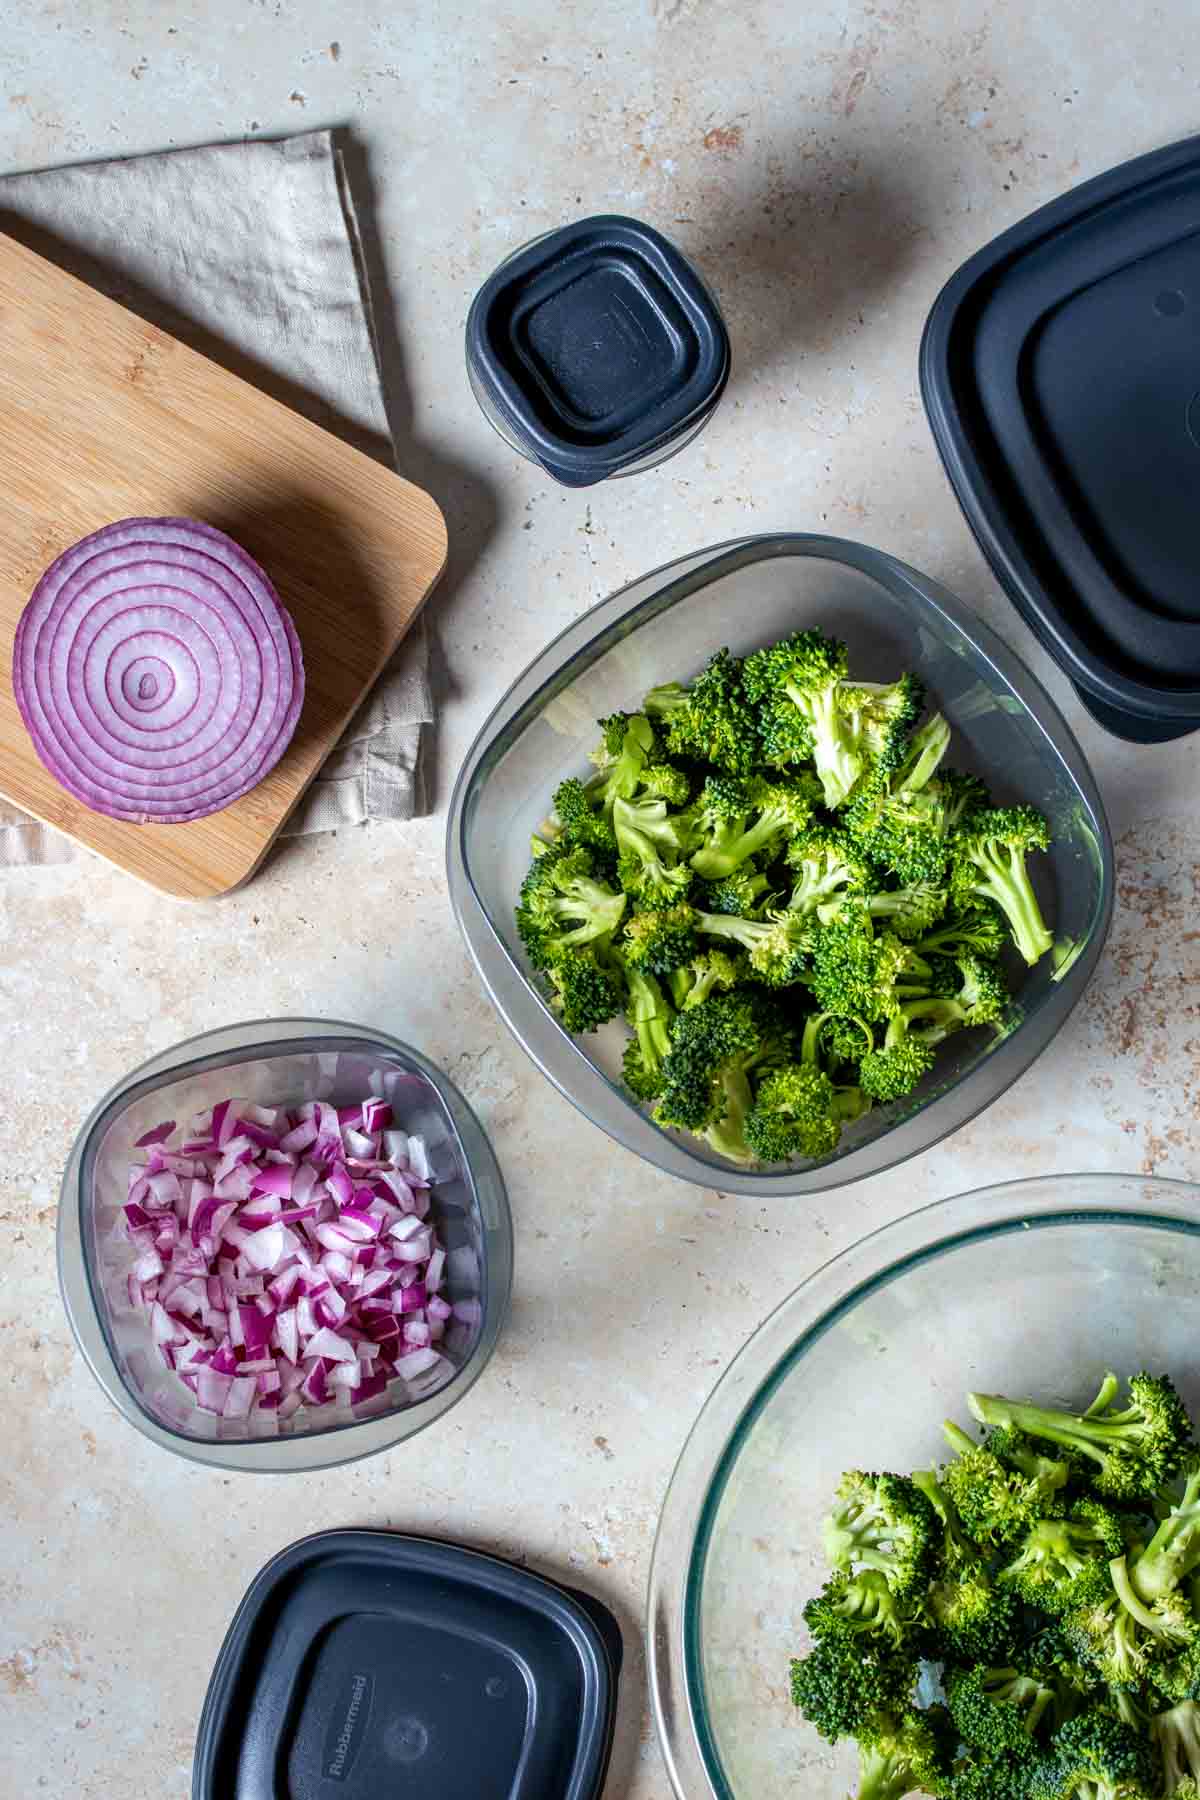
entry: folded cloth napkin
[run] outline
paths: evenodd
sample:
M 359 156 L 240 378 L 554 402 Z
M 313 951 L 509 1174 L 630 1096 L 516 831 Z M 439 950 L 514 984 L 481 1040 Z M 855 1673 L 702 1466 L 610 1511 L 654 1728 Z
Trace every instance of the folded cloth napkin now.
M 371 302 L 355 215 L 332 134 L 319 132 L 283 140 L 221 145 L 0 178 L 0 227 L 113 297 L 377 456 L 390 459 L 392 448 L 376 356 Z M 346 824 L 410 818 L 422 808 L 419 761 L 422 725 L 432 720 L 425 632 L 419 620 L 283 828 L 284 836 L 321 832 Z M 0 866 L 65 861 L 83 853 L 68 840 L 0 801 Z

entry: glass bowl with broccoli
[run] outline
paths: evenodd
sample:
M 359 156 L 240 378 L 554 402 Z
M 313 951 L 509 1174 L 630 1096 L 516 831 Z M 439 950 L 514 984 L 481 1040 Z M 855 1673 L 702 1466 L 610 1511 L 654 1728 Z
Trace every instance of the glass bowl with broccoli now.
M 660 1522 L 649 1595 L 648 1644 L 655 1713 L 676 1791 L 690 1800 L 773 1800 L 802 1792 L 816 1800 L 894 1800 L 918 1792 L 949 1800 L 1195 1800 L 1200 1772 L 1200 1455 L 1194 1442 L 1200 1391 L 1192 1322 L 1200 1288 L 1200 1191 L 1190 1184 L 1142 1177 L 1074 1176 L 1011 1184 L 944 1202 L 885 1227 L 818 1271 L 758 1330 L 711 1395 L 680 1458 Z
M 1020 662 L 950 595 L 888 556 L 835 539 L 797 536 L 746 540 L 666 568 L 605 602 L 551 646 L 505 697 L 468 756 L 452 805 L 448 852 L 452 900 L 485 983 L 527 1050 L 570 1099 L 620 1141 L 677 1175 L 739 1191 L 799 1193 L 873 1174 L 929 1146 L 997 1097 L 1051 1039 L 1083 988 L 1102 946 L 1112 902 L 1112 847 L 1095 785 L 1063 720 Z

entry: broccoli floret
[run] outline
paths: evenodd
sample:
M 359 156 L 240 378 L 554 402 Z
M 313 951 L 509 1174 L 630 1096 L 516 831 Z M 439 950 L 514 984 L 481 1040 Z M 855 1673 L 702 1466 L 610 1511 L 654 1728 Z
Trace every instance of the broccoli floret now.
M 620 858 L 617 872 L 622 888 L 642 905 L 652 908 L 668 905 L 682 897 L 693 879 L 693 872 L 682 857 L 688 846 L 686 828 L 669 811 L 663 798 L 642 795 L 634 800 L 618 796 L 613 805 L 613 821 Z
M 824 1523 L 825 1555 L 836 1570 L 874 1569 L 881 1574 L 900 1601 L 919 1596 L 928 1578 L 938 1542 L 937 1519 L 930 1502 L 908 1477 L 896 1474 L 847 1471 L 835 1491 L 834 1504 Z
M 1156 1792 L 1156 1773 L 1151 1743 L 1116 1717 L 1099 1711 L 1089 1711 L 1066 1722 L 1054 1736 L 1050 1748 L 1052 1790 L 1060 1800 L 1142 1800 Z
M 949 741 L 949 726 L 938 716 L 919 732 L 909 748 L 913 729 L 924 708 L 925 692 L 921 680 L 910 672 L 889 685 L 843 681 L 838 692 L 838 704 L 850 720 L 853 740 L 870 764 L 887 772 L 912 765 L 913 760 L 928 756 L 930 740 L 941 732 L 946 740 L 929 769 L 930 775 Z M 919 740 L 925 740 L 921 750 L 915 748 Z
M 931 779 L 949 740 L 949 728 L 939 714 L 914 734 L 907 756 L 899 768 L 875 767 L 855 795 L 845 815 L 847 828 L 874 862 L 891 871 L 905 884 L 926 881 L 936 885 L 942 881 L 948 860 L 946 813 L 937 784 Z
M 1015 1556 L 1002 1568 L 997 1579 L 1009 1586 L 1029 1605 L 1056 1615 L 1103 1600 L 1110 1590 L 1109 1562 L 1125 1550 L 1119 1522 L 1098 1502 L 1080 1501 L 1065 1518 L 1048 1518 L 1037 1521 L 1019 1544 Z
M 916 1790 L 929 1794 L 942 1794 L 949 1779 L 953 1754 L 952 1734 L 940 1721 L 941 1708 L 916 1709 L 908 1706 L 902 1712 L 879 1714 L 858 1732 L 860 1769 L 856 1800 L 899 1800 Z
M 889 1022 L 881 1045 L 864 1056 L 859 1067 L 859 1081 L 865 1092 L 883 1104 L 910 1094 L 933 1066 L 935 1059 L 933 1049 L 909 1029 L 909 1007 L 903 1007 Z M 914 1008 L 920 1003 L 909 1003 Z
M 839 705 L 839 688 L 847 673 L 846 645 L 815 630 L 807 630 L 752 654 L 744 663 L 743 678 L 746 696 L 760 707 L 759 724 L 764 760 L 778 766 L 812 760 L 820 779 L 826 805 L 834 810 L 844 803 L 865 769 L 865 756 L 856 744 L 854 718 Z
M 601 774 L 596 786 L 597 796 L 603 809 L 610 814 L 617 797 L 630 798 L 637 792 L 645 767 L 655 751 L 655 736 L 649 721 L 644 715 L 619 712 L 599 722 L 603 735 L 602 744 L 590 755 Z
M 929 1627 L 929 1648 L 931 1656 L 969 1662 L 984 1661 L 1010 1653 L 1018 1632 L 1018 1609 L 1013 1595 L 994 1583 L 981 1560 L 952 1569 L 942 1564 L 926 1595 L 925 1609 Z
M 689 963 L 670 972 L 667 978 L 672 1000 L 677 1009 L 694 1008 L 715 994 L 728 992 L 750 980 L 749 964 L 740 954 L 730 954 L 718 949 L 706 949 L 695 955 Z
M 894 1016 L 907 995 L 927 993 L 931 970 L 914 949 L 889 932 L 876 933 L 866 905 L 847 903 L 817 932 L 812 954 L 811 988 L 821 1010 L 853 1016 L 872 1024 Z
M 744 781 L 728 776 L 709 777 L 693 809 L 694 827 L 699 846 L 691 856 L 691 864 L 701 878 L 715 882 L 731 876 L 750 859 L 760 854 L 773 858 L 789 837 L 805 828 L 811 817 L 813 796 L 806 782 L 769 781 L 757 776 Z
M 660 797 L 675 806 L 686 807 L 691 794 L 691 782 L 684 771 L 672 765 L 664 763 L 650 763 L 642 770 L 640 783 L 643 790 L 653 796 Z
M 653 1114 L 658 1123 L 702 1134 L 712 1149 L 734 1160 L 749 1162 L 755 1158 L 744 1137 L 744 1124 L 752 1104 L 749 1074 L 787 1060 L 792 1038 L 784 1020 L 766 997 L 745 989 L 726 994 L 719 994 L 681 1012 L 673 1026 L 671 1047 L 663 1067 L 663 1093 Z
M 990 962 L 998 957 L 1009 940 L 1005 917 L 992 902 L 979 902 L 968 910 L 943 923 L 938 929 L 924 936 L 918 945 L 922 955 L 953 957 L 966 953 Z
M 628 967 L 665 976 L 690 962 L 696 954 L 696 913 L 685 901 L 670 906 L 635 911 L 626 918 L 620 947 Z
M 914 1662 L 906 1652 L 891 1652 L 882 1644 L 866 1648 L 861 1634 L 846 1622 L 839 1627 L 829 1622 L 809 1655 L 791 1661 L 791 1695 L 793 1704 L 827 1741 L 834 1743 L 847 1736 L 857 1737 L 868 1731 L 881 1710 L 906 1707 L 917 1674 Z
M 760 918 L 771 897 L 771 888 L 768 876 L 744 864 L 732 875 L 722 881 L 706 884 L 697 891 L 697 902 L 704 910 L 748 918 Z
M 956 1459 L 941 1471 L 941 1480 L 957 1510 L 967 1533 L 980 1545 L 999 1545 L 1020 1536 L 1042 1517 L 1062 1514 L 1066 1508 L 1061 1494 L 1071 1475 L 1067 1463 L 1038 1456 L 1032 1471 L 1021 1470 L 983 1444 L 974 1443 L 958 1426 L 947 1420 L 943 1428 L 947 1441 L 957 1453 Z
M 859 1634 L 866 1645 L 875 1640 L 895 1649 L 913 1640 L 917 1619 L 914 1607 L 903 1605 L 896 1597 L 883 1574 L 873 1569 L 864 1569 L 853 1575 L 842 1572 L 835 1574 L 805 1606 L 803 1616 L 810 1631 L 818 1639 L 827 1631 L 847 1628 Z
M 702 935 L 715 937 L 736 946 L 746 954 L 751 971 L 766 984 L 775 987 L 787 986 L 797 981 L 815 940 L 808 921 L 789 911 L 771 913 L 763 920 L 746 919 L 726 914 L 696 913 L 696 928 Z
M 626 1018 L 636 1034 L 625 1050 L 623 1069 L 625 1083 L 640 1100 L 652 1099 L 661 1092 L 663 1063 L 669 1050 L 673 1012 L 654 976 L 630 966 L 626 956 L 628 984 Z
M 558 952 L 548 966 L 548 973 L 553 989 L 551 1004 L 560 1017 L 566 1030 L 573 1034 L 581 1034 L 595 1030 L 619 1014 L 624 1004 L 625 990 L 618 970 L 589 947 L 581 950 L 566 949 Z
M 1026 869 L 1026 855 L 1032 850 L 1045 850 L 1050 842 L 1047 821 L 1030 806 L 1018 806 L 1004 809 L 987 809 L 969 813 L 950 839 L 952 852 L 951 891 L 957 903 L 963 906 L 976 899 L 989 899 L 999 906 L 1007 919 L 1014 943 L 1027 964 L 1034 965 L 1052 946 L 1054 940 L 1044 921 Z
M 1200 1785 L 1200 1709 L 1195 1700 L 1189 1699 L 1152 1718 L 1150 1731 L 1161 1764 L 1162 1790 L 1166 1800 L 1175 1800 L 1184 1784 Z
M 1109 1563 L 1110 1587 L 1107 1596 L 1066 1614 L 1063 1622 L 1066 1638 L 1078 1655 L 1094 1666 L 1104 1681 L 1114 1689 L 1137 1687 L 1146 1678 L 1181 1661 L 1185 1667 L 1191 1667 L 1200 1644 L 1200 1634 L 1188 1609 L 1168 1600 L 1148 1608 L 1133 1591 L 1125 1557 L 1117 1557 Z M 1171 1697 L 1185 1697 L 1179 1691 Z
M 671 682 L 652 689 L 643 700 L 644 709 L 665 730 L 667 747 L 673 754 L 712 764 L 732 775 L 747 775 L 762 758 L 755 713 L 743 688 L 742 664 L 725 649 L 718 651 L 689 688 Z
M 1189 1455 L 1185 1468 L 1185 1480 L 1182 1494 L 1163 1520 L 1142 1552 L 1132 1564 L 1131 1577 L 1135 1592 L 1147 1603 L 1152 1603 L 1183 1585 L 1200 1567 L 1200 1460 Z
M 1027 1748 L 1024 1753 L 1004 1753 L 990 1758 L 973 1751 L 954 1765 L 949 1781 L 937 1791 L 947 1800 L 1057 1800 L 1052 1787 L 1041 1776 L 1041 1759 L 1033 1758 Z
M 1029 1754 L 1036 1729 L 1055 1698 L 1053 1689 L 1014 1667 L 991 1667 L 977 1663 L 973 1668 L 949 1672 L 946 1681 L 947 1703 L 952 1720 L 966 1743 L 989 1756 L 1005 1753 Z
M 848 835 L 840 830 L 815 828 L 792 838 L 787 847 L 786 861 L 797 876 L 788 908 L 804 915 L 814 914 L 823 920 L 833 916 L 847 895 L 866 893 L 872 884 L 870 868 Z
M 922 939 L 945 911 L 947 896 L 945 888 L 929 882 L 916 882 L 904 887 L 868 895 L 867 906 L 872 918 L 885 921 L 889 929 L 904 940 Z M 927 946 L 922 942 L 917 946 L 923 957 Z
M 974 1417 L 988 1425 L 1012 1428 L 1063 1447 L 1092 1466 L 1092 1482 L 1097 1492 L 1117 1501 L 1135 1501 L 1150 1496 L 1174 1474 L 1189 1445 L 1193 1430 L 1186 1411 L 1170 1379 L 1142 1373 L 1129 1379 L 1126 1405 L 1093 1410 L 1078 1415 L 994 1396 L 970 1394 L 967 1402 Z
M 551 848 L 535 860 L 522 883 L 516 916 L 519 935 L 535 967 L 546 970 L 563 950 L 578 949 L 597 941 L 610 942 L 626 908 L 626 897 L 595 878 L 591 853 L 581 848 L 566 852 Z
M 555 790 L 553 802 L 556 826 L 555 841 L 567 848 L 583 847 L 593 853 L 598 865 L 614 868 L 618 852 L 611 820 L 604 813 L 594 807 L 587 786 L 578 778 L 568 778 Z
M 834 1154 L 844 1125 L 863 1115 L 871 1104 L 857 1086 L 836 1086 L 823 1056 L 822 1041 L 828 1021 L 825 1015 L 813 1015 L 806 1023 L 801 1040 L 799 1060 L 775 1070 L 762 1081 L 746 1125 L 746 1139 L 763 1162 L 785 1162 L 796 1156 L 814 1159 Z

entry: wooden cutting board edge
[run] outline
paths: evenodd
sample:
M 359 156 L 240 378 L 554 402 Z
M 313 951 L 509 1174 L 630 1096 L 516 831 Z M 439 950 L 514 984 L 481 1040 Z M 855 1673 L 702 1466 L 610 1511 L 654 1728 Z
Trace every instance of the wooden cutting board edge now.
M 251 793 L 224 811 L 187 825 L 135 825 L 90 812 L 64 791 L 37 759 L 11 697 L 10 645 L 0 651 L 0 736 L 23 764 L 24 781 L 0 776 L 0 789 L 15 805 L 161 893 L 180 899 L 214 898 L 238 890 L 257 872 L 292 812 L 446 570 L 448 534 L 443 511 L 426 491 L 217 363 L 0 233 L 0 318 L 7 312 L 6 359 L 18 354 L 23 325 L 27 352 L 36 346 L 38 379 L 57 355 L 70 359 L 72 334 L 94 353 L 99 371 L 132 355 L 131 368 L 150 371 L 139 388 L 127 372 L 112 404 L 133 412 L 158 400 L 155 377 L 175 380 L 168 393 L 184 451 L 189 431 L 199 440 L 212 423 L 200 396 L 206 388 L 239 404 L 242 411 L 270 425 L 310 464 L 324 453 L 336 467 L 341 490 L 361 466 L 365 509 L 384 496 L 412 520 L 377 522 L 375 510 L 366 514 L 383 550 L 410 527 L 409 556 L 392 594 L 380 598 L 378 633 L 369 663 L 355 670 L 353 696 L 322 694 L 317 709 L 322 721 L 311 729 L 302 754 L 303 774 L 290 754 Z M 215 874 L 215 841 L 224 818 L 238 816 L 232 880 Z M 321 679 L 320 654 L 334 628 L 325 616 L 318 622 L 324 643 L 304 645 L 310 689 Z M 24 304 L 5 308 L 4 264 Z M 46 517 L 72 516 L 73 484 L 62 505 L 46 504 Z M 125 514 L 180 511 L 176 505 L 155 506 L 149 495 L 144 506 L 126 506 Z M 81 430 L 78 413 L 73 423 L 59 426 L 67 449 Z M 195 856 L 182 856 L 178 833 L 199 840 Z M 107 522 L 107 518 L 83 518 L 76 536 Z M 122 855 L 122 845 L 134 846 L 136 854 Z M 28 595 L 27 579 L 15 615 Z M 0 579 L 14 574 L 6 563 Z M 68 533 L 57 549 L 74 540 Z

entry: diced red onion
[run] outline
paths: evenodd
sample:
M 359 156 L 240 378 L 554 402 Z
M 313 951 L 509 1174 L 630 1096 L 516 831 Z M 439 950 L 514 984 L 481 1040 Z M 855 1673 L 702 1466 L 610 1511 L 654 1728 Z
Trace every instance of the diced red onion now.
M 434 1349 L 454 1312 L 438 1294 L 446 1259 L 429 1222 L 429 1190 L 416 1171 L 428 1167 L 421 1141 L 393 1128 L 389 1103 L 372 1097 L 355 1108 L 314 1101 L 292 1112 L 228 1099 L 188 1123 L 183 1153 L 170 1149 L 171 1121 L 144 1135 L 145 1161 L 132 1165 L 123 1224 L 135 1256 L 127 1281 L 129 1304 L 149 1317 L 151 1338 L 163 1362 L 193 1393 L 197 1407 L 256 1433 L 275 1434 L 306 1406 L 350 1408 L 385 1392 L 393 1379 L 426 1381 L 445 1360 Z

